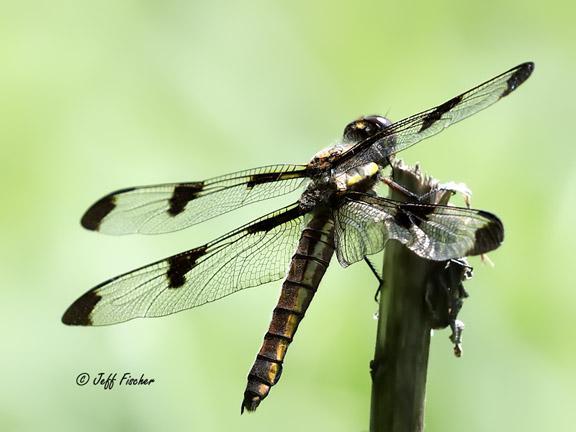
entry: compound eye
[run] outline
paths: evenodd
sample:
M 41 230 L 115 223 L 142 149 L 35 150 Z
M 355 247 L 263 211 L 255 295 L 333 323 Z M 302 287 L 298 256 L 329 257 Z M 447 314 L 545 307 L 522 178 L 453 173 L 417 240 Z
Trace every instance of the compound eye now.
M 345 128 L 343 136 L 344 140 L 355 142 L 361 141 L 370 137 L 389 126 L 392 123 L 384 117 L 376 115 L 371 115 L 369 116 L 364 116 L 348 124 Z

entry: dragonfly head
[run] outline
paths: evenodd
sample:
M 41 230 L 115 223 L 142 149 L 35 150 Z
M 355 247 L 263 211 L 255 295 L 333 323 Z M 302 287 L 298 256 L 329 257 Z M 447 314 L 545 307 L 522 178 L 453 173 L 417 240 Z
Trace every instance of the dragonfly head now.
M 370 115 L 361 117 L 351 122 L 345 127 L 343 135 L 344 141 L 354 143 L 362 141 L 372 136 L 378 132 L 384 129 L 392 124 L 392 122 L 386 118 L 378 115 Z

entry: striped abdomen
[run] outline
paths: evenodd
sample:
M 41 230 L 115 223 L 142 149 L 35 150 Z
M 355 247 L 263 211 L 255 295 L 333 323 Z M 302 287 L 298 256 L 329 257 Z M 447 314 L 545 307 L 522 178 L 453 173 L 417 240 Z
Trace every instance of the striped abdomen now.
M 334 223 L 329 213 L 323 212 L 314 214 L 312 218 L 303 231 L 296 251 L 292 258 L 287 275 L 283 283 L 280 298 L 274 311 L 269 328 L 255 362 L 248 376 L 248 381 L 241 410 L 253 411 L 268 394 L 272 386 L 276 384 L 280 377 L 282 370 L 282 365 L 285 355 L 299 324 L 303 317 L 329 264 L 331 258 L 334 252 Z

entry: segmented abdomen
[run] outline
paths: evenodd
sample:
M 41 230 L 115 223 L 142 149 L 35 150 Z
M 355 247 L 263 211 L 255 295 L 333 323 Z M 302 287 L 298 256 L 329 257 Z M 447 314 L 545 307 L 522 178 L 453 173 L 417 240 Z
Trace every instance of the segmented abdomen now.
M 248 376 L 248 381 L 241 410 L 253 411 L 268 394 L 272 386 L 277 383 L 281 375 L 283 361 L 290 343 L 313 297 L 334 253 L 334 221 L 328 212 L 316 212 L 302 232 L 297 249 L 291 260 L 288 273 L 283 283 L 280 297 L 276 307 L 273 312 L 272 320 L 254 364 Z

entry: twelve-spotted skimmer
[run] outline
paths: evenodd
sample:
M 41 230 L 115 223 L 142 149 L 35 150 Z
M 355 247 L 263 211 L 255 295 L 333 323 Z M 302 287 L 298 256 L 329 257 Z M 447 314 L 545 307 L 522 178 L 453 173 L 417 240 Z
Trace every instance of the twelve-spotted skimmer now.
M 248 377 L 242 408 L 253 412 L 280 377 L 286 351 L 314 295 L 334 253 L 342 266 L 348 266 L 382 250 L 389 240 L 397 240 L 421 257 L 438 261 L 485 253 L 498 247 L 503 239 L 503 226 L 495 215 L 476 209 L 426 204 L 415 199 L 402 203 L 376 195 L 374 188 L 381 180 L 395 187 L 382 173 L 394 154 L 489 106 L 512 92 L 531 75 L 534 65 L 529 62 L 520 65 L 438 106 L 394 123 L 381 116 L 366 116 L 347 124 L 340 143 L 318 152 L 307 165 L 274 165 L 233 173 L 203 181 L 128 188 L 111 193 L 93 204 L 80 220 L 84 228 L 108 234 L 158 234 L 182 229 L 249 204 L 288 193 L 301 186 L 306 188 L 297 202 L 255 220 L 208 243 L 105 281 L 78 298 L 64 313 L 62 321 L 70 325 L 107 325 L 142 317 L 157 317 L 196 307 L 221 298 L 240 290 L 284 278 L 281 294 L 263 343 Z

